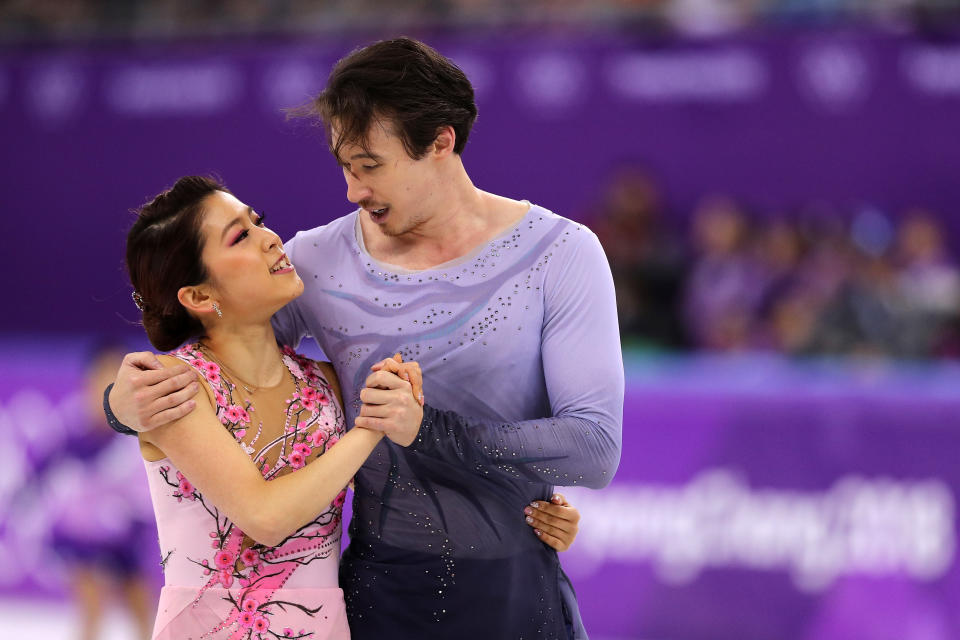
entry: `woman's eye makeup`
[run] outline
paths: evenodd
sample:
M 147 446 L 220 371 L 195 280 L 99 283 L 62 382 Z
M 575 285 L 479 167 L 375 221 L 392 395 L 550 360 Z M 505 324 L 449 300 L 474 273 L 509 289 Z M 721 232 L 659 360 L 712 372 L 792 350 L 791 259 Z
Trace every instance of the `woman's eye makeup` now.
M 252 213 L 252 223 L 256 226 L 263 227 L 266 215 L 265 213 Z M 244 229 L 234 238 L 230 244 L 231 246 L 235 245 L 249 236 L 249 229 Z

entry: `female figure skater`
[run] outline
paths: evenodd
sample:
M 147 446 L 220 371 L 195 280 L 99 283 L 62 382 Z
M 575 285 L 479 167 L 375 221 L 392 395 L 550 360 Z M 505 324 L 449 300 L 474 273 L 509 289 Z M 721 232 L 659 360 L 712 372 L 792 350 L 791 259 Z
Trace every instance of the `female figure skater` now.
M 165 579 L 153 634 L 154 639 L 209 638 L 349 638 L 342 591 L 337 585 L 341 516 L 347 484 L 384 435 L 361 427 L 346 431 L 338 383 L 331 364 L 310 360 L 276 344 L 270 316 L 303 292 L 303 283 L 284 253 L 280 238 L 264 226 L 264 217 L 235 198 L 225 187 L 207 178 L 188 176 L 141 208 L 127 239 L 127 267 L 147 333 L 155 348 L 174 353 L 160 358 L 165 367 L 189 363 L 200 378 L 189 391 L 200 389 L 194 411 L 162 428 L 139 434 L 156 515 Z M 377 412 L 389 412 L 403 422 L 419 424 L 422 418 L 422 380 L 417 364 L 387 359 L 375 366 L 364 393 L 375 390 Z M 563 551 L 576 534 L 550 527 L 550 508 L 571 510 L 558 495 L 554 505 L 542 503 L 527 520 L 545 542 Z

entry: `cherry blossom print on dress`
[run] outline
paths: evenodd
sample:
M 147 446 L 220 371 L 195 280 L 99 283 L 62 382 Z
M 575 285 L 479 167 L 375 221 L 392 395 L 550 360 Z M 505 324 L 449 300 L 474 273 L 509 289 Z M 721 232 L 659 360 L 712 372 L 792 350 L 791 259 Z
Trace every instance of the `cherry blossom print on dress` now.
M 161 628 L 155 629 L 155 637 L 171 638 L 196 632 L 199 606 L 218 609 L 208 614 L 202 637 L 253 640 L 260 638 L 312 638 L 315 633 L 306 627 L 298 633 L 290 627 L 279 634 L 281 624 L 295 620 L 289 614 L 296 611 L 297 621 L 314 620 L 329 601 L 329 589 L 295 589 L 298 594 L 313 591 L 324 594 L 313 601 L 287 598 L 284 587 L 296 573 L 315 563 L 330 559 L 335 563 L 339 552 L 341 520 L 346 491 L 341 491 L 325 511 L 273 548 L 255 543 L 203 496 L 185 476 L 166 461 L 155 470 L 163 486 L 168 487 L 166 498 L 182 506 L 201 510 L 210 523 L 206 558 L 168 552 L 166 561 L 193 565 L 198 586 L 191 601 L 167 618 Z M 282 428 L 267 428 L 254 403 L 218 364 L 206 358 L 197 345 L 188 345 L 173 353 L 196 369 L 212 387 L 217 418 L 248 455 L 267 480 L 299 469 L 329 450 L 346 431 L 342 411 L 317 364 L 284 347 L 281 357 L 293 380 L 293 390 L 283 402 Z

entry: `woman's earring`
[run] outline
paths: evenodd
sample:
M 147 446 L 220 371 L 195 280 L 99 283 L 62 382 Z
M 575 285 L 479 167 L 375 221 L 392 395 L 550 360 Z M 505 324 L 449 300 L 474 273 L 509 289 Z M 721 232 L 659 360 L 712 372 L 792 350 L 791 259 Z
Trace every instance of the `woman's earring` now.
M 218 305 L 214 302 L 212 305 L 212 307 L 215 312 L 219 318 L 220 318 L 224 317 Z

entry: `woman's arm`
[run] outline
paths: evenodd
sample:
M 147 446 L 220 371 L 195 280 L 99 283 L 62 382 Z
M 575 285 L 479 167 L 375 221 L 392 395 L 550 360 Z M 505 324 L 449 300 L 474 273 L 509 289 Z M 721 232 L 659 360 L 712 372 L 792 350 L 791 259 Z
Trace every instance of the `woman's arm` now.
M 204 496 L 251 538 L 264 545 L 275 546 L 324 510 L 347 484 L 381 439 L 382 434 L 367 429 L 352 429 L 331 449 L 296 472 L 265 481 L 253 462 L 217 419 L 213 406 L 207 394 L 196 395 L 196 410 L 160 428 L 141 434 L 142 439 L 158 447 Z M 169 356 L 159 356 L 165 367 L 177 366 L 181 361 Z

